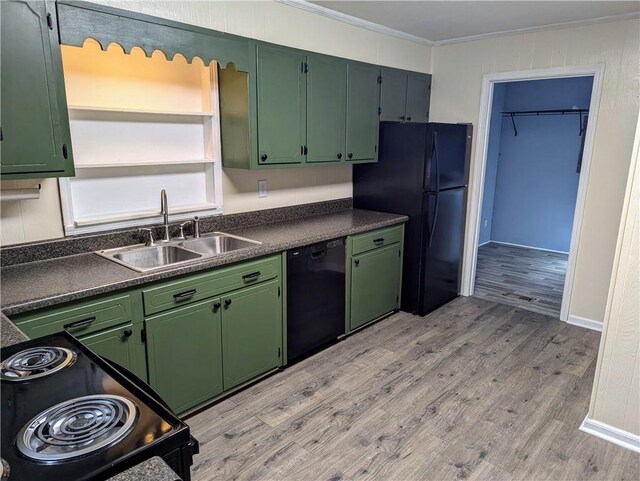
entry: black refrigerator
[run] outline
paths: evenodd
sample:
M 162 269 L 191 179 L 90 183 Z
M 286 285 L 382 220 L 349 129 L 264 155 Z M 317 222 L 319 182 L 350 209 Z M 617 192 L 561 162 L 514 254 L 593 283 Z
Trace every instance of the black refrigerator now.
M 380 124 L 379 157 L 378 163 L 355 165 L 353 173 L 354 208 L 408 215 L 409 219 L 405 227 L 405 240 L 401 307 L 404 311 L 425 315 L 458 296 L 460 291 L 461 264 L 464 238 L 468 173 L 472 135 L 472 124 L 418 123 L 384 123 Z

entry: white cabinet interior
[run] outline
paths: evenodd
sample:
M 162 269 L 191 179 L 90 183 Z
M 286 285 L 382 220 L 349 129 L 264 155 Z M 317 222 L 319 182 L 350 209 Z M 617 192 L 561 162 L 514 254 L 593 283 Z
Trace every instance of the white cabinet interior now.
M 220 213 L 222 208 L 218 94 L 216 64 L 206 65 L 197 57 L 189 64 L 181 55 L 167 60 L 162 52 L 157 51 L 149 58 L 137 47 L 126 55 L 119 45 L 112 44 L 104 52 L 96 41 L 90 39 L 81 47 L 62 46 L 63 64 L 77 177 L 60 181 L 65 231 L 69 234 L 95 231 L 159 221 L 159 191 L 164 188 L 168 191 L 172 221 L 198 214 Z

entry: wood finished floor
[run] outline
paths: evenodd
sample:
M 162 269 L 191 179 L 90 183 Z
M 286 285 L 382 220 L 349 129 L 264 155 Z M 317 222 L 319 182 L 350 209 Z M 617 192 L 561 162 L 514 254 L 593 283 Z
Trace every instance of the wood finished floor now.
M 492 242 L 479 247 L 478 255 L 474 296 L 526 309 L 559 318 L 567 264 L 568 255 L 523 247 L 505 245 Z
M 459 298 L 424 318 L 400 312 L 186 420 L 201 445 L 193 467 L 194 480 L 329 480 L 333 481 L 388 480 L 636 480 L 640 478 L 640 455 L 577 430 L 587 411 L 595 368 L 599 333 L 560 322 L 544 315 L 476 298 Z

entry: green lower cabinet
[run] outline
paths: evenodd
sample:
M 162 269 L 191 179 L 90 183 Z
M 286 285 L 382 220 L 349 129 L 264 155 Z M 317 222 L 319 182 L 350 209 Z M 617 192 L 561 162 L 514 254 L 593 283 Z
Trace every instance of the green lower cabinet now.
M 224 391 L 228 390 L 281 365 L 282 353 L 282 306 L 280 294 L 280 280 L 274 280 L 252 287 L 243 289 L 222 297 L 222 345 L 224 373 Z
M 81 342 L 95 353 L 128 369 L 141 378 L 146 380 L 146 370 L 144 364 L 144 359 L 140 359 L 140 353 L 138 349 L 140 340 L 140 327 L 129 323 L 120 326 L 93 334 L 88 335 L 78 338 Z M 142 366 L 139 364 L 142 360 Z
M 352 257 L 351 264 L 350 329 L 355 329 L 379 317 L 392 311 L 398 307 L 401 266 L 401 248 L 399 243 L 383 247 Z
M 223 391 L 222 378 L 221 319 L 221 302 L 219 298 L 214 298 L 171 311 L 146 319 L 147 349 L 149 376 L 149 383 L 177 413 L 183 412 L 214 397 Z

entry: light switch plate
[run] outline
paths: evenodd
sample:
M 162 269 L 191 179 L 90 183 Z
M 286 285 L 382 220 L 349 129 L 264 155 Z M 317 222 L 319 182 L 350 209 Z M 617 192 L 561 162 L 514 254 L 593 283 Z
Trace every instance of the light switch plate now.
M 261 198 L 267 197 L 267 181 L 265 180 L 259 180 L 258 183 L 258 197 Z

